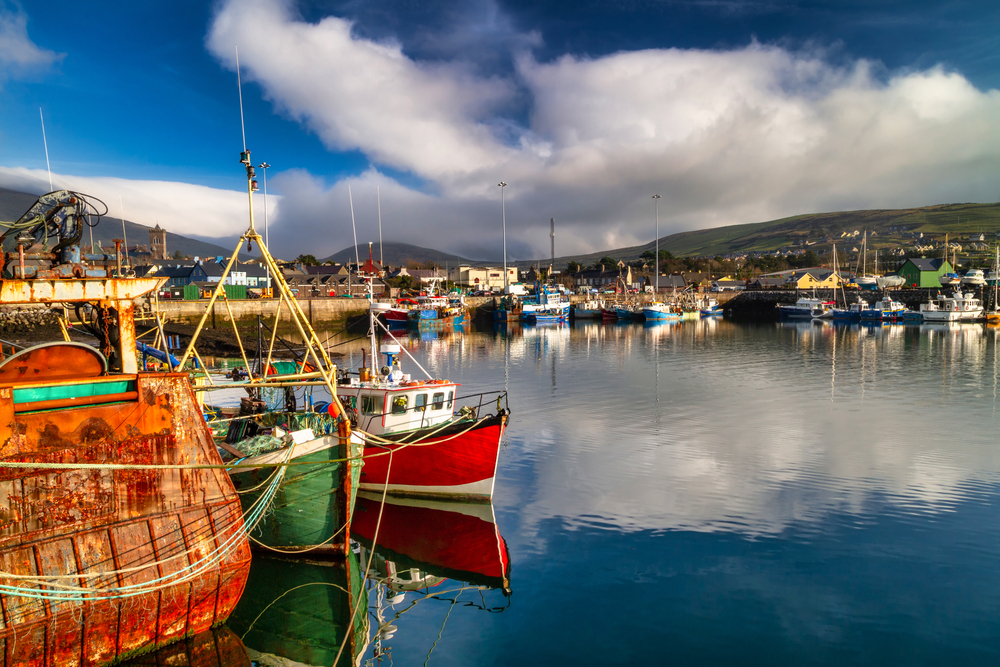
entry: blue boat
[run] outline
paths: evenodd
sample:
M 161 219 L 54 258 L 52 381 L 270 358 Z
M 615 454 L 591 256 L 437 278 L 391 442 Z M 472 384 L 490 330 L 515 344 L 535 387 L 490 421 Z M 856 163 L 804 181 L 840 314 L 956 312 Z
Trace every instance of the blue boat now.
M 679 321 L 681 318 L 681 313 L 677 312 L 669 304 L 653 303 L 642 308 L 646 321 Z

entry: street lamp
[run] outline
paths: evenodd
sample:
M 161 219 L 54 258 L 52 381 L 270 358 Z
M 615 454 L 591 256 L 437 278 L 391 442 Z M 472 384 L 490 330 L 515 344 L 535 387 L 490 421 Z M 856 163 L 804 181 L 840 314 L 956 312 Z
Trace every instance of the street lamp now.
M 654 208 L 656 223 L 655 258 L 654 256 L 654 301 L 658 293 L 659 258 L 658 247 L 658 241 L 659 237 L 658 228 L 658 200 L 661 198 L 659 194 L 655 194 L 651 197 L 654 199 Z M 266 191 L 266 179 L 265 181 L 265 193 Z
M 269 251 L 268 239 L 267 210 L 267 204 L 266 200 L 267 196 L 266 177 L 266 170 L 272 166 L 264 161 L 259 166 L 263 173 L 264 197 L 264 214 L 265 236 L 265 246 L 267 246 Z M 271 279 L 269 269 L 269 264 L 265 262 L 267 281 L 268 296 L 272 296 L 271 287 Z
M 503 251 L 504 273 L 504 294 L 508 294 L 508 279 L 507 264 L 506 241 L 505 209 L 504 194 L 504 188 L 508 185 L 502 181 L 497 186 L 501 188 L 502 208 L 503 234 Z

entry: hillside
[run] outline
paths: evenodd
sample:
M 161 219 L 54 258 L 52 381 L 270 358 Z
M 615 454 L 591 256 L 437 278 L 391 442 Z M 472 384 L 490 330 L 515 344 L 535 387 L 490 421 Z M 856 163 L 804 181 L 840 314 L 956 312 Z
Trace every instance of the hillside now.
M 179 251 L 183 255 L 209 257 L 231 254 L 232 248 L 226 249 L 221 246 L 172 233 L 168 231 L 166 236 L 168 253 L 172 256 L 175 251 Z M 37 200 L 38 195 L 14 191 L 0 188 L 0 221 L 10 222 L 16 220 L 28 210 Z M 100 243 L 105 248 L 114 248 L 113 238 L 122 238 L 121 218 L 105 216 L 93 230 L 94 244 Z M 125 220 L 125 232 L 130 247 L 138 244 L 149 245 L 149 227 Z M 90 230 L 86 229 L 82 241 L 83 245 L 90 245 Z M 6 244 L 10 247 L 10 239 Z
M 440 266 L 466 264 L 478 265 L 483 262 L 473 262 L 464 258 L 439 251 L 409 244 L 393 242 L 384 242 L 382 248 L 385 264 L 392 266 L 398 266 L 410 263 L 424 264 L 432 262 Z M 342 263 L 355 261 L 355 248 L 351 246 L 320 260 Z M 366 245 L 358 248 L 362 263 L 368 258 L 368 249 Z M 374 260 L 379 261 L 379 248 L 377 244 L 372 249 Z
M 963 203 L 939 205 L 909 209 L 848 211 L 800 215 L 766 222 L 752 223 L 678 233 L 660 238 L 659 248 L 679 257 L 715 256 L 736 253 L 772 251 L 804 242 L 814 243 L 817 250 L 829 250 L 831 244 L 826 240 L 832 238 L 840 245 L 842 232 L 864 231 L 875 232 L 869 243 L 871 249 L 912 245 L 913 241 L 905 234 L 920 233 L 931 239 L 943 238 L 946 233 L 959 242 L 974 233 L 983 233 L 988 243 L 994 243 L 1000 230 L 1000 204 Z M 576 261 L 586 266 L 592 265 L 606 256 L 629 261 L 637 259 L 646 251 L 653 251 L 655 245 L 652 241 L 642 245 L 601 251 L 584 255 L 557 257 L 554 264 L 558 268 L 564 268 L 569 261 Z M 531 265 L 548 266 L 549 258 L 516 262 L 521 269 Z M 844 240 L 845 244 L 858 242 Z

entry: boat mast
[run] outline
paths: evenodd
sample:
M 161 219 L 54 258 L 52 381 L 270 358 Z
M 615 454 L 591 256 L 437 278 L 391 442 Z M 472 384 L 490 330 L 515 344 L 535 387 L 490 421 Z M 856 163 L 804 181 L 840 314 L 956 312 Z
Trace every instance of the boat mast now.
M 658 200 L 662 197 L 658 194 L 654 194 L 652 197 L 654 200 L 654 211 L 656 222 L 655 257 L 654 255 L 654 295 L 653 300 L 656 300 L 658 293 L 658 279 L 659 269 L 658 264 L 659 260 L 658 245 L 659 234 L 658 233 Z

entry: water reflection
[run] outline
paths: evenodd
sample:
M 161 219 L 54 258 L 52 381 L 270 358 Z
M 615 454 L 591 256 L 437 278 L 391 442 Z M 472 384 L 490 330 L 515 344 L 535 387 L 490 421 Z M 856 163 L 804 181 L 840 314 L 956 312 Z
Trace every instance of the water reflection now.
M 391 658 L 393 649 L 404 652 L 411 661 L 418 652 L 429 661 L 451 621 L 453 626 L 468 621 L 463 618 L 451 618 L 454 612 L 463 617 L 474 611 L 501 612 L 508 607 L 511 593 L 509 550 L 496 524 L 493 505 L 389 498 L 384 505 L 379 495 L 360 493 L 351 530 L 362 546 L 361 561 L 373 563 L 368 572 L 371 604 L 372 642 L 366 655 L 368 666 Z M 435 636 L 426 631 L 435 625 L 441 618 Z
M 285 667 L 289 665 L 353 665 L 356 656 L 366 646 L 368 629 L 365 613 L 368 598 L 356 555 L 351 553 L 345 561 L 285 559 L 257 551 L 254 556 L 249 579 L 243 597 L 227 623 L 242 639 L 248 654 L 259 667 Z

